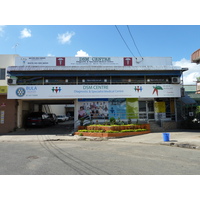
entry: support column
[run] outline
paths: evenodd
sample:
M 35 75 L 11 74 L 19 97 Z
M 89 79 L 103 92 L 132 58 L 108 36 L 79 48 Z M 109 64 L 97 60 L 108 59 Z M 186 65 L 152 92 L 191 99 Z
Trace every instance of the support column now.
M 75 99 L 74 102 L 74 129 L 76 129 L 77 128 L 79 123 L 78 120 L 78 109 L 79 111 L 78 104 L 78 99 Z
M 23 124 L 22 119 L 22 102 L 23 104 L 22 100 L 16 100 L 18 101 L 17 114 L 17 128 L 22 128 L 22 122 Z

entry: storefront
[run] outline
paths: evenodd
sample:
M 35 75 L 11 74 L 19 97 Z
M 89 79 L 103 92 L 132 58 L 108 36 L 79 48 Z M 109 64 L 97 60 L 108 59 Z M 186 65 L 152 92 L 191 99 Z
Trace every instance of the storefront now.
M 142 59 L 137 59 L 130 57 L 17 57 L 15 65 L 8 67 L 8 72 L 10 76 L 10 83 L 8 89 L 8 99 L 17 99 L 22 102 L 26 100 L 73 100 L 75 105 L 74 114 L 76 122 L 80 116 L 87 116 L 92 120 L 105 121 L 112 117 L 122 120 L 144 121 L 169 120 L 178 121 L 177 101 L 181 96 L 181 78 L 182 74 L 186 69 L 182 69 L 181 67 L 172 65 L 172 59 L 169 57 L 146 57 Z

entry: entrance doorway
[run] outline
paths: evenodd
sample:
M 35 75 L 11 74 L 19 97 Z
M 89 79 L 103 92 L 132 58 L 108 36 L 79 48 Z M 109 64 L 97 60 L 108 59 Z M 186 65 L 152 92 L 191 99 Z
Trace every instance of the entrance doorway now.
M 155 119 L 154 114 L 154 102 L 153 100 L 151 101 L 139 101 L 139 119 L 146 120 L 146 121 L 153 120 Z
M 17 124 L 18 128 L 24 128 L 30 132 L 28 133 L 43 134 L 60 134 L 64 134 L 71 133 L 74 128 L 74 100 L 72 99 L 55 100 L 39 99 L 35 100 L 31 99 L 33 100 L 18 100 L 18 109 Z M 33 112 L 43 112 L 49 115 L 45 115 L 47 116 L 51 116 L 52 114 L 57 116 L 57 118 L 54 117 L 52 118 L 48 117 L 48 123 L 42 129 L 38 126 L 31 125 L 27 126 L 27 122 L 29 115 Z M 58 118 L 60 114 L 61 118 Z

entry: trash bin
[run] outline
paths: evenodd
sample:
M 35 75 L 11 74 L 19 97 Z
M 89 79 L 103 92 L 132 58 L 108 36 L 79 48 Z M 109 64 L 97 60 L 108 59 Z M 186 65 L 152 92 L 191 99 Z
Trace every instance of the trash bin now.
M 170 134 L 168 133 L 163 133 L 163 141 L 165 142 L 170 141 Z

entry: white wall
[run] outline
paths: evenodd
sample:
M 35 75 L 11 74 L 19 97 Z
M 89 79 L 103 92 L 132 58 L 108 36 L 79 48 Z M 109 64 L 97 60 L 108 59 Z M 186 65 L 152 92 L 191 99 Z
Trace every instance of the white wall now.
M 54 113 L 57 115 L 62 115 L 65 114 L 63 115 L 67 114 L 65 112 L 65 106 L 67 105 L 49 105 L 50 108 L 53 114 Z
M 5 68 L 6 70 L 8 66 L 14 66 L 15 64 L 15 57 L 20 56 L 16 54 L 9 54 L 11 55 L 7 54 L 8 55 L 4 54 L 1 54 L 0 57 L 0 68 Z M 2 86 L 6 86 L 7 84 L 7 71 L 6 74 L 6 79 L 4 80 L 0 80 L 0 85 Z

